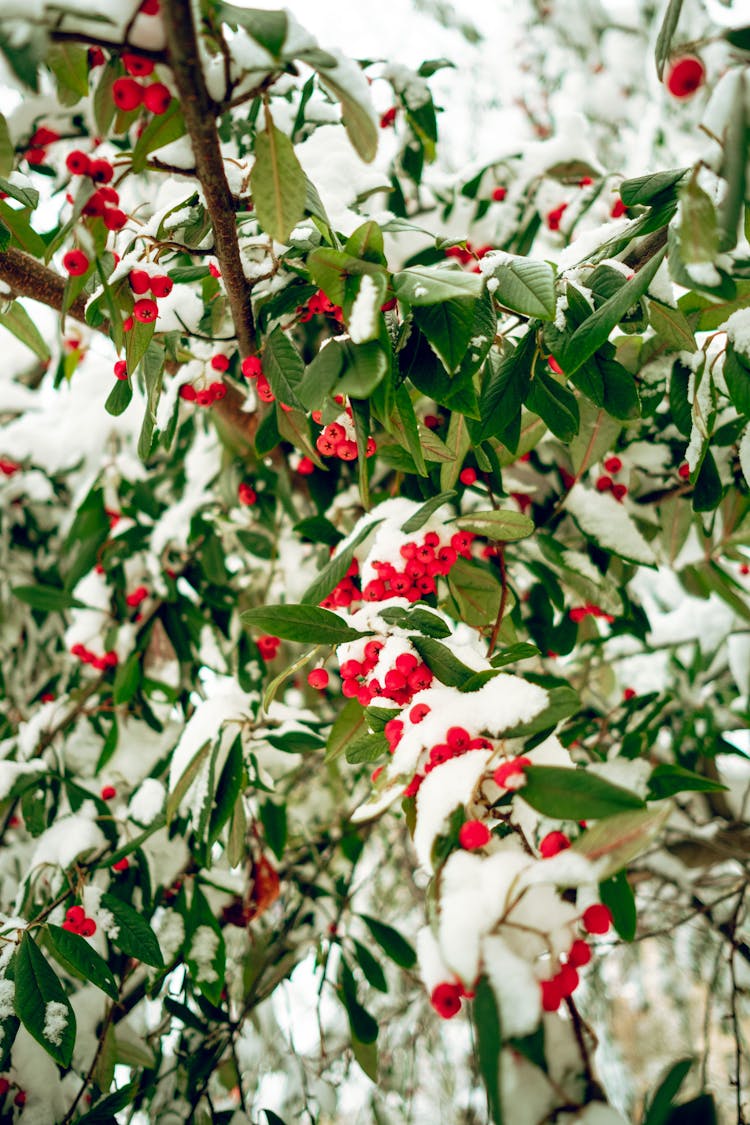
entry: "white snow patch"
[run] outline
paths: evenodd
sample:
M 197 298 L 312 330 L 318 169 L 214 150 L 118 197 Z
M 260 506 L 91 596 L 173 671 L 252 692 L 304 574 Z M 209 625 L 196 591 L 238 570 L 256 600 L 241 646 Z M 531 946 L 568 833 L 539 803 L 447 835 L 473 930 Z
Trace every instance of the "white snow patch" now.
M 599 493 L 578 483 L 568 492 L 564 505 L 584 533 L 590 536 L 604 548 L 629 560 L 653 566 L 657 559 L 651 547 L 638 530 L 624 506 L 608 493 Z

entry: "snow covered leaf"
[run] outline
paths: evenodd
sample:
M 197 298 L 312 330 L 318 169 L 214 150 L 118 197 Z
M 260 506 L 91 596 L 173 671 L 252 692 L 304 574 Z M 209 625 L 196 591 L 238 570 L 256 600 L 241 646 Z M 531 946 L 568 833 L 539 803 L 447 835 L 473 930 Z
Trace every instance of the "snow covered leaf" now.
M 634 793 L 613 784 L 584 769 L 535 765 L 525 768 L 526 782 L 521 791 L 522 798 L 536 810 L 550 817 L 576 820 L 605 818 L 628 809 L 645 808 L 644 801 Z
M 509 509 L 497 509 L 485 511 L 475 511 L 468 515 L 458 517 L 454 522 L 459 528 L 498 542 L 513 542 L 531 535 L 534 531 L 533 521 L 527 516 L 515 510 Z
M 113 944 L 129 956 L 157 968 L 162 968 L 164 963 L 159 943 L 153 931 L 140 913 L 121 899 L 105 892 L 101 898 L 101 907 L 112 915 L 115 925 L 108 930 L 108 935 Z
M 629 561 L 651 566 L 656 565 L 656 558 L 651 547 L 641 534 L 625 508 L 609 493 L 599 492 L 576 483 L 565 498 L 564 506 L 573 517 L 585 535 L 589 536 L 603 548 Z
M 318 71 L 321 84 L 332 92 L 342 105 L 342 119 L 349 139 L 359 155 L 366 162 L 371 162 L 376 155 L 378 144 L 378 131 L 365 76 L 357 66 L 337 52 L 331 52 L 336 62 L 336 67 L 324 66 L 311 60 L 311 63 Z
M 660 832 L 673 810 L 667 804 L 655 808 L 620 812 L 589 828 L 572 844 L 571 850 L 579 852 L 596 865 L 597 874 L 600 879 L 605 879 L 619 870 L 647 848 Z
M 495 256 L 489 255 L 486 262 L 494 267 L 491 272 L 483 268 L 483 275 L 493 277 L 498 283 L 492 294 L 501 305 L 524 315 L 549 320 L 555 317 L 555 272 L 550 263 L 503 254 L 495 266 Z
M 118 1000 L 119 992 L 113 974 L 107 963 L 85 938 L 75 933 L 68 931 L 57 925 L 48 924 L 46 935 L 52 953 L 65 969 L 96 985 L 114 1000 Z
M 189 942 L 185 959 L 195 984 L 211 1003 L 218 1006 L 221 1002 L 221 993 L 225 986 L 226 960 L 226 951 L 222 930 L 203 892 L 196 885 L 193 889 L 193 896 L 186 922 L 186 943 Z
M 218 17 L 224 22 L 235 27 L 241 27 L 274 58 L 280 58 L 288 31 L 288 20 L 286 11 L 281 11 L 239 7 L 227 2 L 221 2 L 218 6 Z
M 305 643 L 336 645 L 365 636 L 370 635 L 370 631 L 362 632 L 354 629 L 344 623 L 341 617 L 334 613 L 316 606 L 279 604 L 247 610 L 241 614 L 242 620 L 251 625 L 258 630 L 287 640 Z
M 250 186 L 259 224 L 263 230 L 278 242 L 286 243 L 293 229 L 304 216 L 306 197 L 306 178 L 289 138 L 269 121 L 269 128 L 257 135 L 255 143 L 255 160 L 250 176 Z
M 28 932 L 23 936 L 15 957 L 15 999 L 16 1011 L 23 1025 L 60 1066 L 68 1067 L 71 1062 L 76 1036 L 76 1018 L 61 983 L 46 959 Z
M 394 293 L 401 300 L 414 307 L 434 305 L 446 301 L 460 298 L 479 297 L 483 289 L 484 282 L 481 276 L 473 273 L 465 273 L 461 270 L 437 267 L 433 268 L 419 266 L 403 270 L 393 275 L 392 282 Z

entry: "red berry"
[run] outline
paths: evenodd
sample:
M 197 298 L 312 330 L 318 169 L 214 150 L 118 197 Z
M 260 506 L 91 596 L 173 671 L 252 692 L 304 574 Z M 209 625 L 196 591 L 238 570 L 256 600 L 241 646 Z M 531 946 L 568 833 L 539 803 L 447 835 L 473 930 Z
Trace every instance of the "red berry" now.
M 143 0 L 139 10 L 142 14 L 151 16 L 159 14 L 160 6 L 159 0 Z
M 531 765 L 531 761 L 527 757 L 521 756 L 502 763 L 494 772 L 493 778 L 497 787 L 515 790 L 525 784 L 525 768 Z
M 88 50 L 88 61 L 89 69 L 94 69 L 104 64 L 106 60 L 104 53 L 100 47 L 90 47 Z
M 158 308 L 155 301 L 149 298 L 143 298 L 135 303 L 133 311 L 133 315 L 135 319 L 142 323 L 151 323 L 156 320 L 158 313 Z
M 146 586 L 140 585 L 127 595 L 125 600 L 127 605 L 132 608 L 136 608 L 142 604 L 142 602 L 148 598 L 148 590 Z
M 40 126 L 34 133 L 29 140 L 29 148 L 42 148 L 59 140 L 60 136 L 56 131 L 52 130 L 45 126 Z
M 469 486 L 474 484 L 477 478 L 476 470 L 471 467 L 464 468 L 459 475 L 459 479 L 464 485 Z
M 219 401 L 226 397 L 227 392 L 227 388 L 222 382 L 212 382 L 208 389 L 212 397 L 212 401 Z
M 107 184 L 113 179 L 114 173 L 113 167 L 110 162 L 104 159 L 96 159 L 90 161 L 88 174 L 94 182 L 102 184 Z
M 213 263 L 209 263 L 208 267 L 210 275 L 216 279 L 220 279 L 221 274 L 217 266 Z
M 615 219 L 624 216 L 627 212 L 627 207 L 619 197 L 613 204 L 610 212 L 610 216 Z
M 583 176 L 578 182 L 579 188 L 584 188 L 590 186 L 593 182 L 592 177 L 588 176 Z
M 253 379 L 262 374 L 262 366 L 260 358 L 256 356 L 247 356 L 242 360 L 241 369 L 243 376 L 249 379 Z
M 129 75 L 137 77 L 145 77 L 150 75 L 154 69 L 154 61 L 135 54 L 129 53 L 123 53 L 121 58 L 126 70 Z
M 568 963 L 562 966 L 556 976 L 556 980 L 562 997 L 564 998 L 572 995 L 580 983 L 579 975 L 575 967 Z
M 546 1012 L 553 1012 L 558 1010 L 562 1001 L 562 995 L 557 977 L 540 982 L 542 1009 Z
M 621 483 L 617 483 L 612 485 L 612 493 L 615 499 L 619 502 L 623 500 L 628 491 L 627 486 Z
M 7 1078 L 3 1077 L 0 1077 L 0 1098 L 4 1098 L 10 1088 L 10 1084 Z
M 211 406 L 215 400 L 213 395 L 209 388 L 203 388 L 205 389 L 198 390 L 195 395 L 195 400 L 198 405 L 204 407 Z
M 679 60 L 673 64 L 667 75 L 666 84 L 669 91 L 675 98 L 687 98 L 693 95 L 703 83 L 705 78 L 705 69 L 701 61 L 695 57 L 689 56 Z
M 118 208 L 111 208 L 104 211 L 102 218 L 106 228 L 111 231 L 116 231 L 120 230 L 126 225 L 128 217 L 125 212 Z
M 257 500 L 257 493 L 250 485 L 243 481 L 239 486 L 238 491 L 238 501 L 244 506 L 251 506 L 255 504 Z
M 93 919 L 86 917 L 80 927 L 80 934 L 85 937 L 93 936 L 96 931 L 96 924 Z
M 610 928 L 612 924 L 612 916 L 608 907 L 603 904 L 593 904 L 585 910 L 582 916 L 582 923 L 587 932 L 593 934 L 602 934 L 607 932 Z
M 507 194 L 507 188 L 502 186 L 498 186 L 493 190 L 492 197 L 493 201 L 503 201 Z
M 631 688 L 626 688 L 623 693 L 623 700 L 628 701 L 636 697 L 636 693 L 635 689 Z
M 119 77 L 113 82 L 112 89 L 113 100 L 118 109 L 126 112 L 133 111 L 144 102 L 144 88 L 131 77 Z
M 419 703 L 412 707 L 409 713 L 409 717 L 412 723 L 418 723 L 422 721 L 431 710 L 429 706 L 423 703 Z
M 689 466 L 686 462 L 681 464 L 678 470 L 678 475 L 683 479 L 687 480 L 690 476 L 690 470 Z
M 579 968 L 584 966 L 590 962 L 592 955 L 589 945 L 583 939 L 576 939 L 572 944 L 568 956 L 568 963 L 575 968 Z
M 622 468 L 622 461 L 618 456 L 614 455 L 605 459 L 603 466 L 606 471 L 611 474 L 616 474 L 620 472 Z
M 143 270 L 135 269 L 130 271 L 128 279 L 131 290 L 138 295 L 142 295 L 148 292 L 151 286 L 151 280 L 148 274 Z
M 750 574 L 750 566 L 746 563 L 742 563 L 739 567 L 739 573 L 744 576 Z M 0 463 L 0 470 L 2 470 L 2 466 Z
M 461 1005 L 461 986 L 447 981 L 436 986 L 431 993 L 430 1002 L 437 1013 L 444 1019 L 450 1019 L 460 1011 Z
M 63 266 L 69 275 L 74 276 L 79 276 L 85 274 L 89 267 L 89 261 L 86 255 L 80 250 L 71 250 L 66 253 L 63 258 Z
M 194 387 L 190 384 L 183 384 L 179 390 L 179 397 L 187 401 L 196 401 L 197 393 Z
M 567 207 L 567 203 L 563 203 L 548 213 L 546 217 L 546 220 L 548 228 L 553 231 L 559 231 L 563 214 Z
M 597 480 L 595 486 L 597 491 L 601 492 L 612 491 L 614 483 L 611 477 L 606 475 L 602 475 Z
M 315 464 L 306 456 L 302 456 L 296 470 L 299 475 L 311 475 L 315 469 Z
M 210 366 L 218 372 L 223 373 L 228 370 L 230 361 L 226 355 L 220 353 L 213 356 L 210 361 Z
M 112 865 L 112 870 L 119 872 L 129 869 L 129 861 L 127 857 L 123 857 L 123 858 L 113 864 Z
M 148 86 L 143 93 L 143 103 L 145 108 L 155 115 L 163 115 L 167 110 L 172 100 L 172 96 L 168 88 L 162 83 L 157 82 Z
M 459 830 L 459 842 L 462 847 L 467 850 L 475 850 L 484 846 L 489 842 L 491 835 L 490 831 L 482 821 L 476 820 L 471 820 L 464 823 Z
M 132 316 L 128 316 L 123 322 L 122 328 L 124 332 L 128 332 L 132 330 L 134 321 Z
M 73 150 L 66 158 L 66 166 L 69 172 L 74 175 L 85 175 L 89 174 L 90 162 L 88 155 L 80 150 Z
M 114 365 L 114 371 L 115 377 L 119 380 L 126 380 L 128 376 L 127 368 L 127 364 L 125 360 L 118 360 Z
M 549 858 L 570 847 L 570 841 L 566 835 L 559 831 L 553 831 L 544 836 L 539 845 L 539 851 L 543 858 Z
M 25 1091 L 19 1090 L 14 1097 L 14 1101 L 15 1105 L 21 1108 L 25 1106 L 27 1095 Z
M 390 127 L 394 124 L 397 113 L 397 106 L 393 106 L 387 110 L 381 115 L 380 122 L 380 127 L 383 129 Z
M 84 920 L 86 916 L 83 907 L 79 905 L 75 905 L 68 908 L 66 912 L 66 920 L 75 925 L 80 925 Z
M 109 800 L 113 799 L 116 795 L 116 788 L 110 785 L 102 787 L 100 795 L 103 800 Z
M 155 298 L 165 298 L 171 293 L 174 284 L 172 279 L 166 275 L 158 275 L 150 278 L 150 286 L 152 294 Z
M 307 678 L 308 685 L 317 690 L 323 690 L 329 685 L 329 674 L 325 668 L 317 668 L 310 671 Z

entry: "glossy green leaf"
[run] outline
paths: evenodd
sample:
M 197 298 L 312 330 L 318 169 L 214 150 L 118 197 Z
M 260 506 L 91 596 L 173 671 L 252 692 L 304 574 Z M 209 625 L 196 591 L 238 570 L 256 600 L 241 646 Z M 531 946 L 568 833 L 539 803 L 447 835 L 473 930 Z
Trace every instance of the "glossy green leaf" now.
M 66 969 L 70 966 L 85 980 L 91 982 L 116 1001 L 119 996 L 119 991 L 109 965 L 84 937 L 68 931 L 57 925 L 49 924 L 47 928 L 47 939 L 54 955 L 59 956 L 61 965 Z
M 271 123 L 270 127 L 257 135 L 255 141 L 255 159 L 250 176 L 250 185 L 258 221 L 262 229 L 279 243 L 286 243 L 292 230 L 304 216 L 306 199 L 306 179 L 290 139 Z
M 28 1032 L 60 1066 L 67 1067 L 71 1064 L 76 1035 L 76 1022 L 75 1015 L 60 981 L 28 931 L 23 935 L 15 957 L 15 1006 L 17 1015 Z M 48 1026 L 49 1004 L 56 1004 L 58 1016 Z M 49 1034 L 44 1034 L 47 1025 Z
M 583 769 L 535 765 L 526 768 L 526 783 L 521 792 L 523 799 L 535 809 L 547 816 L 562 819 L 575 820 L 602 819 L 627 810 L 645 807 L 643 800 L 635 794 L 609 782 L 590 771 Z
M 113 894 L 104 893 L 101 899 L 101 907 L 112 914 L 117 927 L 117 936 L 112 929 L 109 935 L 111 942 L 129 956 L 157 968 L 162 968 L 164 963 L 158 941 L 153 931 L 140 912 Z
M 316 644 L 335 645 L 369 635 L 354 629 L 344 623 L 341 617 L 331 611 L 307 604 L 299 605 L 282 604 L 251 609 L 241 613 L 242 619 L 256 630 L 288 640 Z

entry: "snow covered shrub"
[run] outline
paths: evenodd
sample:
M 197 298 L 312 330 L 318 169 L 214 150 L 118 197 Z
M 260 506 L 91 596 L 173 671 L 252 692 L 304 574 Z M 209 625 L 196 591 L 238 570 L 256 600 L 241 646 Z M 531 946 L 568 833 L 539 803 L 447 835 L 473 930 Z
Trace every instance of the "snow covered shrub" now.
M 10 8 L 0 35 L 16 106 L 0 119 L 0 273 L 3 339 L 0 523 L 2 527 L 0 779 L 0 1119 L 25 1122 L 369 1120 L 616 1123 L 632 1112 L 643 1125 L 716 1120 L 715 1092 L 668 1041 L 639 1088 L 622 1091 L 608 1006 L 619 998 L 629 942 L 668 932 L 675 965 L 707 978 L 731 1014 L 738 1121 L 744 1120 L 741 1006 L 746 961 L 747 727 L 750 657 L 750 254 L 745 232 L 748 28 L 715 29 L 699 4 L 631 5 L 616 28 L 597 4 L 552 4 L 528 33 L 522 64 L 538 78 L 501 150 L 458 174 L 441 164 L 433 86 L 450 63 L 358 63 L 316 41 L 288 12 L 172 0 L 59 5 Z M 615 79 L 633 94 L 627 118 L 610 90 Z M 579 96 L 588 120 L 564 113 Z

